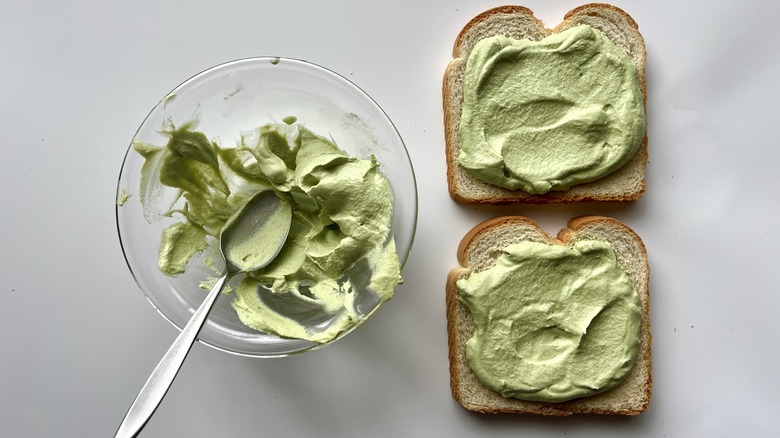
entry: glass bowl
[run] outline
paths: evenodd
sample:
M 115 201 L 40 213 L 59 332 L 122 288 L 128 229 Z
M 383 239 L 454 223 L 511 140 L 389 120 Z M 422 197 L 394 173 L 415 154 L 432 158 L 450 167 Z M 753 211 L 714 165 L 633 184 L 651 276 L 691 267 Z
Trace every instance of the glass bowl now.
M 185 81 L 162 99 L 151 111 L 138 129 L 124 158 L 118 182 L 116 216 L 120 242 L 128 267 L 142 292 L 163 317 L 181 330 L 208 292 L 198 286 L 215 273 L 196 260 L 191 260 L 185 273 L 177 277 L 166 276 L 158 270 L 157 259 L 162 231 L 178 219 L 163 216 L 178 196 L 178 190 L 157 184 L 146 196 L 154 201 L 152 207 L 143 207 L 140 201 L 141 169 L 145 159 L 131 147 L 137 141 L 164 146 L 169 138 L 161 132 L 167 120 L 178 126 L 195 119 L 199 121 L 197 128 L 211 138 L 218 138 L 222 146 L 233 146 L 241 133 L 268 123 L 278 123 L 288 116 L 295 116 L 301 125 L 320 135 L 330 138 L 349 155 L 365 159 L 373 154 L 381 164 L 380 169 L 390 182 L 395 199 L 391 231 L 395 239 L 401 267 L 406 262 L 414 237 L 417 218 L 417 191 L 413 169 L 403 140 L 386 114 L 366 93 L 343 77 L 322 67 L 301 60 L 265 57 L 236 60 L 213 67 Z M 310 350 L 325 345 L 305 340 L 287 339 L 257 331 L 242 325 L 231 305 L 232 297 L 223 295 L 216 303 L 199 335 L 199 341 L 216 349 L 240 355 L 259 357 L 283 356 Z M 368 297 L 358 308 L 363 319 L 372 313 L 380 303 Z M 339 335 L 337 340 L 360 324 L 360 319 L 357 324 Z

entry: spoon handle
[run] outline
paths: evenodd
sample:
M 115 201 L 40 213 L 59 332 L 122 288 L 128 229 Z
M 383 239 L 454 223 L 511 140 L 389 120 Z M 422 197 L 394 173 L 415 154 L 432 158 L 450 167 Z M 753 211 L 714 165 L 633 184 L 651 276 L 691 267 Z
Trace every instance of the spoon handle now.
M 157 365 L 131 405 L 116 433 L 114 438 L 136 437 L 146 424 L 155 411 L 166 394 L 182 365 L 209 313 L 226 282 L 230 275 L 226 274 L 218 279 L 202 303 Z

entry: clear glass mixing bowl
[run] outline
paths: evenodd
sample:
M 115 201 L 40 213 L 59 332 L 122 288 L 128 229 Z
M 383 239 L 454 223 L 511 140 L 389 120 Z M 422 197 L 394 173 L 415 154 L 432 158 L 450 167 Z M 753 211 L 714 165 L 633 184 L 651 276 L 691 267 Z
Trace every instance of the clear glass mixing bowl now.
M 177 126 L 194 119 L 200 120 L 196 128 L 211 138 L 218 138 L 222 146 L 233 146 L 241 133 L 268 123 L 277 123 L 287 116 L 295 116 L 300 124 L 320 135 L 329 137 L 348 155 L 367 159 L 373 154 L 381 164 L 381 170 L 389 180 L 395 195 L 392 229 L 402 267 L 408 257 L 415 234 L 417 218 L 417 191 L 413 168 L 403 141 L 392 122 L 376 102 L 350 81 L 327 69 L 301 60 L 268 57 L 243 59 L 215 66 L 187 80 L 164 97 L 151 111 L 132 139 L 163 146 L 169 138 L 160 133 L 167 119 Z M 141 169 L 145 159 L 132 148 L 132 141 L 123 162 L 118 183 L 116 217 L 121 246 L 130 271 L 141 290 L 158 312 L 180 330 L 207 294 L 198 284 L 215 274 L 196 260 L 190 262 L 186 273 L 174 278 L 164 275 L 156 268 L 161 232 L 177 219 L 163 216 L 177 196 L 177 190 L 157 184 L 149 196 L 155 200 L 153 207 L 145 212 L 139 200 Z M 232 296 L 223 294 L 217 302 L 199 336 L 199 341 L 214 348 L 235 354 L 259 357 L 283 356 L 310 350 L 325 345 L 303 340 L 287 339 L 257 331 L 242 325 L 230 304 Z M 379 304 L 367 295 L 365 301 L 358 306 L 362 317 L 368 317 Z

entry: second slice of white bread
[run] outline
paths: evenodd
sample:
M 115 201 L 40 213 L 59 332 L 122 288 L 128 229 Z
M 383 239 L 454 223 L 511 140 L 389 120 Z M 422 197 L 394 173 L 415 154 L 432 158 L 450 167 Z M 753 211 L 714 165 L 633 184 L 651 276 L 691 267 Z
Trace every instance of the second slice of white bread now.
M 468 410 L 487 413 L 524 413 L 561 416 L 579 413 L 635 415 L 645 411 L 649 406 L 652 385 L 651 366 L 651 339 L 649 315 L 649 269 L 646 250 L 643 243 L 636 233 L 616 219 L 597 216 L 585 216 L 573 219 L 554 239 L 545 232 L 531 219 L 519 216 L 507 216 L 489 220 L 474 227 L 462 240 L 458 249 L 458 260 L 461 266 L 452 270 L 447 278 L 446 295 L 447 325 L 448 333 L 451 387 L 453 398 Z M 473 334 L 475 327 L 469 311 L 457 298 L 456 280 L 492 267 L 506 246 L 525 240 L 550 244 L 566 245 L 579 240 L 598 240 L 608 242 L 615 251 L 619 263 L 625 270 L 640 299 L 642 315 L 638 356 L 635 364 L 624 381 L 614 388 L 599 394 L 558 403 L 534 402 L 505 397 L 485 387 L 471 371 L 465 356 L 465 343 Z
M 502 6 L 481 13 L 466 24 L 457 37 L 453 49 L 453 58 L 446 69 L 443 82 L 443 99 L 448 187 L 451 196 L 456 202 L 497 204 L 520 203 L 561 203 L 585 201 L 632 201 L 640 198 L 646 188 L 645 173 L 648 157 L 646 133 L 638 150 L 632 159 L 616 171 L 596 181 L 574 186 L 564 191 L 554 191 L 540 195 L 532 195 L 520 190 L 510 190 L 479 181 L 467 173 L 457 162 L 460 149 L 459 125 L 462 111 L 464 74 L 467 59 L 475 44 L 482 39 L 497 35 L 503 35 L 516 39 L 540 40 L 549 35 L 579 25 L 586 24 L 600 31 L 627 54 L 637 66 L 639 84 L 644 96 L 645 106 L 647 101 L 645 74 L 646 48 L 636 22 L 623 10 L 609 4 L 593 3 L 575 8 L 566 14 L 563 22 L 553 29 L 547 29 L 542 22 L 535 17 L 530 9 L 520 6 Z

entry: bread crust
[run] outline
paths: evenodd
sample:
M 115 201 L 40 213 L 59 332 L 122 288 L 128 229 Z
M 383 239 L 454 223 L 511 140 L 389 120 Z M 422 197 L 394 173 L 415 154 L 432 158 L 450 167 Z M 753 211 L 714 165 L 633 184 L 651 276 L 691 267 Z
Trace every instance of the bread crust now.
M 465 235 L 459 245 L 457 255 L 460 266 L 452 269 L 448 275 L 446 287 L 446 305 L 451 389 L 453 398 L 468 410 L 484 413 L 522 413 L 561 416 L 586 413 L 593 414 L 636 415 L 648 409 L 652 390 L 652 359 L 649 311 L 649 268 L 646 249 L 638 235 L 626 225 L 615 219 L 601 216 L 584 216 L 572 219 L 555 238 L 544 232 L 534 220 L 520 216 L 504 216 L 488 220 L 476 226 Z M 531 240 L 550 244 L 567 245 L 581 239 L 596 239 L 606 241 L 612 245 L 620 263 L 624 268 L 640 298 L 642 309 L 642 324 L 640 330 L 640 345 L 636 364 L 624 381 L 614 388 L 599 394 L 559 403 L 535 402 L 506 398 L 484 386 L 472 372 L 465 358 L 465 342 L 473 335 L 474 325 L 468 310 L 457 299 L 456 281 L 472 272 L 477 272 L 491 267 L 506 245 L 524 240 Z
M 647 104 L 647 95 L 645 75 L 646 48 L 636 21 L 620 8 L 605 3 L 590 3 L 573 9 L 565 14 L 563 21 L 554 28 L 548 30 L 529 8 L 521 6 L 501 6 L 485 11 L 471 19 L 462 29 L 456 37 L 452 53 L 453 58 L 446 68 L 442 85 L 448 189 L 452 199 L 459 203 L 482 204 L 498 204 L 525 203 L 532 204 L 565 203 L 593 201 L 633 201 L 639 199 L 646 189 L 645 173 L 648 161 L 648 143 L 647 130 L 636 153 L 624 166 L 604 177 L 592 182 L 576 185 L 564 191 L 554 191 L 539 195 L 530 194 L 520 190 L 510 190 L 482 182 L 469 175 L 456 161 L 460 150 L 459 126 L 462 109 L 462 86 L 466 60 L 475 43 L 481 39 L 498 34 L 536 40 L 581 24 L 588 24 L 600 30 L 627 53 L 636 65 L 645 108 Z

